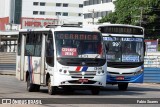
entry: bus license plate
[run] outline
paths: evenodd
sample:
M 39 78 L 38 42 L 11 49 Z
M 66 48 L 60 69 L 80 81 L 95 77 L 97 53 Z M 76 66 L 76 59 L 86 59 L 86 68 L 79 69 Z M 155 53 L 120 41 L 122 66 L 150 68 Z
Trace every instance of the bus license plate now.
M 116 80 L 124 80 L 124 76 L 118 76 L 117 75 Z
M 79 79 L 79 82 L 82 82 L 80 83 L 84 82 L 88 82 L 88 79 Z

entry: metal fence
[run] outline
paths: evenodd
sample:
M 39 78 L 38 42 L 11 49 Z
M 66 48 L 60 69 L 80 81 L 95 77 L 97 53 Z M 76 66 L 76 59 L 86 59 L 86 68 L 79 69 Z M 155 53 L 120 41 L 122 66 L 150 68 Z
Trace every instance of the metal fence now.
M 145 55 L 144 64 L 144 68 L 145 66 L 144 73 L 144 82 L 153 83 L 160 83 L 160 55 L 147 55 L 146 57 Z

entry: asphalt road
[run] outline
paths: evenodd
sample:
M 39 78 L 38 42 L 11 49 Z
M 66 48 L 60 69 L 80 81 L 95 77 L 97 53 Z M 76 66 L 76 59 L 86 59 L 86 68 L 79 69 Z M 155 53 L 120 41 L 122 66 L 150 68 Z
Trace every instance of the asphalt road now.
M 107 85 L 107 87 L 103 88 L 100 93 L 99 95 L 91 95 L 90 91 L 88 90 L 84 91 L 84 90 L 72 92 L 73 93 L 66 93 L 62 90 L 58 91 L 56 95 L 49 95 L 47 89 L 47 87 L 41 87 L 40 92 L 27 92 L 26 89 L 26 83 L 24 82 L 19 81 L 12 75 L 0 75 L 0 99 L 10 99 L 10 98 L 18 100 L 19 99 L 23 101 L 29 98 L 29 100 L 33 98 L 37 100 L 42 100 L 42 105 L 33 105 L 33 107 L 53 107 L 51 106 L 58 107 L 77 107 L 81 106 L 86 107 L 90 106 L 95 107 L 99 106 L 103 107 L 107 106 L 116 107 L 135 107 L 139 106 L 146 107 L 154 106 L 155 107 L 159 107 L 160 105 L 160 84 L 146 84 L 148 83 L 140 84 L 129 84 L 129 87 L 127 91 L 119 91 L 117 86 Z M 12 105 L 12 107 L 18 107 L 16 106 L 23 107 L 24 107 L 24 105 L 17 105 Z M 149 105 L 149 101 L 154 101 L 154 103 Z M 2 106 L 4 107 L 4 104 L 1 104 L 0 107 Z M 9 105 L 5 105 L 5 107 L 7 106 L 11 107 Z M 25 105 L 26 106 L 28 107 L 31 105 Z M 41 99 L 41 98 L 45 98 L 46 99 Z

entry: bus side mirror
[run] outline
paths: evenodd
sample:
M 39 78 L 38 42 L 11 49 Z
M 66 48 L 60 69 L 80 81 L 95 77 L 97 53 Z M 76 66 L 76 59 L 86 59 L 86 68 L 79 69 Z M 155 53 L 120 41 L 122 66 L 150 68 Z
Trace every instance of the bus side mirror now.
M 145 41 L 144 43 L 144 47 L 143 45 L 144 50 L 143 48 L 144 53 L 143 53 L 145 57 L 146 47 Z

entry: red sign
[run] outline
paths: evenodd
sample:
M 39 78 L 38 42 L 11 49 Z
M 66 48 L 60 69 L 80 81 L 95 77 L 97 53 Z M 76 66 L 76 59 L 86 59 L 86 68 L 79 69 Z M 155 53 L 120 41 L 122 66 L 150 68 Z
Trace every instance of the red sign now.
M 117 75 L 116 80 L 124 80 L 124 76 L 118 76 Z
M 37 28 L 46 26 L 48 24 L 57 24 L 58 22 L 58 20 L 56 19 L 51 19 L 37 18 L 22 18 L 21 21 L 22 19 L 21 26 L 22 24 L 22 28 Z
M 62 56 L 77 56 L 77 48 L 62 48 L 61 50 Z
M 88 79 L 79 79 L 79 82 L 82 82 L 80 83 L 84 82 L 88 82 Z
M 4 30 L 3 31 L 5 30 L 5 25 L 9 23 L 9 17 L 2 17 L 4 18 L 0 18 L 0 30 Z

